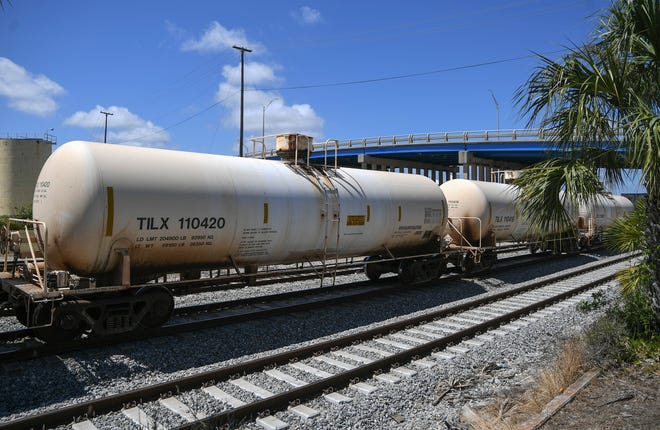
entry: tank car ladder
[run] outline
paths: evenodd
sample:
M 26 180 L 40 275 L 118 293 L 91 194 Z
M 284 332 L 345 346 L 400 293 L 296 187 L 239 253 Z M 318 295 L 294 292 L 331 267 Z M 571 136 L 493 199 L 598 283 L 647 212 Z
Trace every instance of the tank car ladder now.
M 325 227 L 323 253 L 322 261 L 323 263 L 323 269 L 321 275 L 321 286 L 323 286 L 326 271 L 328 240 L 330 239 L 331 225 L 336 222 L 335 262 L 332 278 L 332 285 L 334 285 L 336 280 L 337 268 L 339 253 L 340 229 L 340 208 L 339 191 L 331 181 L 327 171 L 324 169 L 319 173 L 313 168 L 314 176 L 323 192 L 325 211 Z

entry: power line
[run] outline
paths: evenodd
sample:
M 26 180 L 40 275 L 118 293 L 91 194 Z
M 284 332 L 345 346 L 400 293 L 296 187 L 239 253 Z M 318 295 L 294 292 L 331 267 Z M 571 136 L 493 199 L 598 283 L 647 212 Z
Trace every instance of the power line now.
M 284 87 L 262 88 L 246 89 L 246 91 L 264 91 L 309 89 L 316 88 L 355 85 L 411 78 L 462 70 L 487 66 L 523 60 L 523 59 L 534 58 L 538 54 L 531 54 L 527 55 L 505 59 L 484 62 L 429 71 L 375 78 L 340 82 L 303 85 Z M 547 55 L 560 52 L 564 52 L 564 50 L 557 50 L 541 54 Z
M 164 132 L 180 125 L 208 111 L 214 107 L 226 101 L 240 92 L 236 91 L 223 99 L 216 102 L 212 104 L 200 111 L 178 122 L 166 127 L 162 128 L 155 132 L 135 138 L 131 139 L 131 141 L 138 141 Z M 125 141 L 123 142 L 119 142 L 119 144 L 130 143 L 130 141 Z
M 384 77 L 331 83 L 325 83 L 273 88 L 246 88 L 245 91 L 277 91 L 307 89 L 329 87 L 333 87 L 364 84 L 411 78 L 431 75 L 482 67 L 510 62 L 519 61 L 525 59 L 537 57 L 539 54 L 533 53 L 528 55 L 498 60 L 484 62 L 429 71 Z M 236 95 L 240 91 L 239 89 L 225 98 L 212 104 L 199 112 L 156 132 L 133 139 L 138 140 L 158 134 L 173 128 L 186 122 L 196 117 Z M 549 55 L 566 51 L 564 50 L 556 50 L 542 53 L 539 55 Z

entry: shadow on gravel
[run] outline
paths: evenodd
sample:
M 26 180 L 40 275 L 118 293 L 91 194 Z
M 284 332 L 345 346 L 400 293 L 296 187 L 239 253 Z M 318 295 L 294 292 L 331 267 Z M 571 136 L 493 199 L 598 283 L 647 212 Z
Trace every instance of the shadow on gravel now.
M 519 268 L 508 270 L 504 270 L 492 276 L 505 284 L 516 284 L 533 281 L 538 278 L 552 275 L 559 271 L 573 268 L 600 260 L 595 255 L 585 255 L 579 254 L 568 257 L 563 256 L 559 259 L 549 264 L 537 264 L 529 265 L 526 269 L 522 270 Z M 492 277 L 487 274 L 479 277 Z
M 335 305 L 317 310 L 270 318 L 264 320 L 232 325 L 178 336 L 171 341 L 153 339 L 154 350 L 136 346 L 134 352 L 128 352 L 129 356 L 148 368 L 168 373 L 191 367 L 199 367 L 236 359 L 246 360 L 245 356 L 264 353 L 276 349 L 336 334 L 438 306 L 446 305 L 459 300 L 466 299 L 513 284 L 525 282 L 563 270 L 572 268 L 599 259 L 593 256 L 577 255 L 570 258 L 562 258 L 543 265 L 535 264 L 523 273 L 518 269 L 507 270 L 497 273 L 480 275 L 470 279 L 447 281 L 439 280 L 424 288 L 403 289 L 391 294 L 355 301 L 349 304 Z
M 10 363 L 0 366 L 0 377 L 2 381 L 0 385 L 0 417 L 16 414 L 59 401 L 79 396 L 85 391 L 85 386 L 72 375 L 63 361 L 57 357 L 51 357 L 40 361 L 41 368 L 35 369 L 26 365 L 14 365 Z
M 21 366 L 21 370 L 15 373 L 3 371 L 0 389 L 0 417 L 31 410 L 42 405 L 49 405 L 74 398 L 91 395 L 91 391 L 114 380 L 113 386 L 104 388 L 119 393 L 133 387 L 153 384 L 174 377 L 169 374 L 188 369 L 244 361 L 256 355 L 264 355 L 275 349 L 283 348 L 417 312 L 475 296 L 597 260 L 595 256 L 580 255 L 532 266 L 523 273 L 518 269 L 482 274 L 469 279 L 446 281 L 441 279 L 426 287 L 405 289 L 393 293 L 340 305 L 257 321 L 237 324 L 169 337 L 156 338 L 149 340 L 32 361 L 29 367 Z

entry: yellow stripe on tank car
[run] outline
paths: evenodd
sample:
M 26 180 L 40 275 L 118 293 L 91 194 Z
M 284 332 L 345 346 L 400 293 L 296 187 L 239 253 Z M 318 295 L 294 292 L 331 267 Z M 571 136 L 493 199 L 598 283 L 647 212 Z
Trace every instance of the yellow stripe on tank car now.
M 369 222 L 370 220 L 370 205 L 367 205 L 366 218 L 366 222 Z
M 114 211 L 114 192 L 113 187 L 106 187 L 107 195 L 107 206 L 106 229 L 105 236 L 107 237 L 113 235 Z
M 263 208 L 264 213 L 263 218 L 263 222 L 264 224 L 268 224 L 269 212 L 269 207 L 268 203 L 264 203 Z
M 398 222 L 401 222 L 402 216 L 402 210 L 401 206 L 398 206 Z

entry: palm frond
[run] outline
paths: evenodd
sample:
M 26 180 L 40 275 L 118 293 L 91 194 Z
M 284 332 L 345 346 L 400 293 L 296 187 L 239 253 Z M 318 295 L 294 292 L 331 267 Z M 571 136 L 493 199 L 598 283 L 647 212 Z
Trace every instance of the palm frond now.
M 603 238 L 605 245 L 610 249 L 617 252 L 630 252 L 646 248 L 647 244 L 644 232 L 644 228 L 646 224 L 646 200 L 640 199 L 636 204 L 633 212 L 620 218 L 615 219 L 612 225 L 604 231 Z
M 629 126 L 626 131 L 626 139 L 629 143 L 627 146 L 631 167 L 633 167 L 641 169 L 645 184 L 648 190 L 660 190 L 660 118 L 657 112 L 650 111 L 650 107 L 638 99 L 637 109 L 630 113 Z
M 544 232 L 564 232 L 573 230 L 575 209 L 581 204 L 592 202 L 596 195 L 602 195 L 605 191 L 594 167 L 590 160 L 579 158 L 552 158 L 536 164 L 522 171 L 521 176 L 513 182 L 518 186 L 516 201 L 523 217 L 536 229 L 535 233 Z
M 650 272 L 648 267 L 644 263 L 639 265 L 633 266 L 623 269 L 617 273 L 616 277 L 621 287 L 622 293 L 625 295 L 629 295 L 637 291 L 644 290 L 650 281 Z
M 528 125 L 532 126 L 538 122 L 540 127 L 551 129 L 555 139 L 553 144 L 556 148 L 565 149 L 588 146 L 601 148 L 604 141 L 607 148 L 619 140 L 620 110 L 616 108 L 628 97 L 628 91 L 622 76 L 626 75 L 625 64 L 619 64 L 616 54 L 599 45 L 587 45 L 583 47 L 571 48 L 570 52 L 559 61 L 555 62 L 544 56 L 538 56 L 543 64 L 532 75 L 525 85 L 517 90 L 514 97 L 523 114 L 529 116 Z

